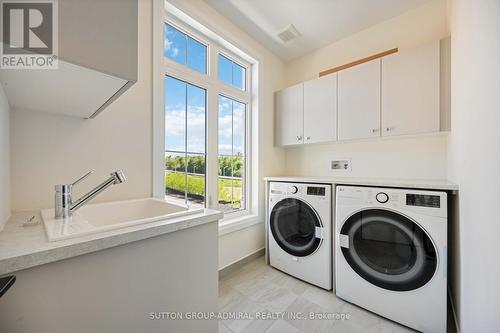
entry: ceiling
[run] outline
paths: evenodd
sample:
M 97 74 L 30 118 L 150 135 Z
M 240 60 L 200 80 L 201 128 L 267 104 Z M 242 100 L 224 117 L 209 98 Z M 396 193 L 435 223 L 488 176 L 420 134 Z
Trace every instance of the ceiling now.
M 210 5 L 278 56 L 285 61 L 289 61 L 381 22 L 428 2 L 438 0 L 204 0 Z M 276 35 L 290 24 L 294 25 L 301 35 L 285 44 Z

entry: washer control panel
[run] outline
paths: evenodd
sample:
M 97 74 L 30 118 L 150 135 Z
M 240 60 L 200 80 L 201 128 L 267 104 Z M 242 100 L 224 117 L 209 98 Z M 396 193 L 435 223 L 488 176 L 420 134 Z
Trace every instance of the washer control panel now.
M 269 191 L 271 195 L 287 195 L 306 196 L 310 196 L 318 199 L 323 198 L 330 197 L 331 185 L 321 184 L 290 183 L 280 182 L 271 182 Z

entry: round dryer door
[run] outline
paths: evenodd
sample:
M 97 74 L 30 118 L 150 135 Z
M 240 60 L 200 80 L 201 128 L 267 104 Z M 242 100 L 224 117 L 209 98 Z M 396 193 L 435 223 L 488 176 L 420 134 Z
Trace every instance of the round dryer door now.
M 278 202 L 271 211 L 270 222 L 270 229 L 275 241 L 283 250 L 292 255 L 299 257 L 307 256 L 315 252 L 321 243 L 321 239 L 316 237 L 316 227 L 320 228 L 322 225 L 315 211 L 306 202 L 293 198 L 287 198 Z
M 356 213 L 348 218 L 341 228 L 342 245 L 349 244 L 341 247 L 345 259 L 355 272 L 367 281 L 381 288 L 396 291 L 407 291 L 419 288 L 427 283 L 433 276 L 437 268 L 437 255 L 433 242 L 421 227 L 407 217 L 392 211 L 380 209 L 368 209 Z

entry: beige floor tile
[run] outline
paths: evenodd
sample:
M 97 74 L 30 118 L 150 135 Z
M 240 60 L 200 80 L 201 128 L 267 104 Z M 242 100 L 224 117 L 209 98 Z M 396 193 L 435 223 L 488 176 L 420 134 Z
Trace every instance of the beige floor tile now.
M 262 312 L 267 311 L 256 303 L 246 297 L 242 296 L 242 297 L 236 300 L 232 301 L 220 311 L 228 313 L 244 314 L 247 316 L 254 316 L 258 312 Z M 247 326 L 251 324 L 255 320 L 247 319 L 246 317 L 241 319 L 237 318 L 233 319 L 222 320 L 222 323 L 234 332 L 240 332 Z
M 309 333 L 317 333 L 328 332 L 332 326 L 334 322 L 333 320 L 323 319 L 319 320 L 309 319 L 286 319 L 290 324 L 301 331 Z M 288 307 L 286 311 L 294 314 L 299 313 L 308 318 L 310 313 L 319 314 L 323 314 L 328 312 L 328 311 L 313 303 L 301 297 L 300 296 L 297 300 Z
M 346 302 L 335 296 L 333 292 L 327 291 L 294 278 L 267 265 L 262 257 L 251 262 L 238 270 L 227 275 L 220 281 L 219 290 L 219 308 L 223 311 L 236 311 L 252 313 L 268 311 L 275 312 L 285 311 L 291 313 L 300 312 L 307 315 L 311 312 L 320 313 L 331 313 L 350 314 L 350 320 L 293 320 L 288 318 L 277 320 L 231 320 L 221 321 L 219 325 L 220 333 L 232 333 L 241 332 L 258 333 L 262 332 L 271 333 L 277 333 L 281 332 L 292 333 L 302 332 L 307 333 L 321 332 L 358 333 L 372 332 L 385 333 L 415 332 L 410 329 Z
M 301 333 L 299 330 L 287 322 L 283 320 L 277 320 L 271 325 L 265 333 Z
M 219 321 L 219 324 L 218 333 L 233 333 L 229 328 L 222 323 L 222 321 Z
M 251 294 L 249 294 L 250 299 L 256 302 L 266 309 L 272 312 L 283 312 L 299 297 L 288 289 L 282 288 L 277 285 L 268 282 L 268 283 L 262 285 L 256 290 Z
M 290 291 L 298 295 L 302 295 L 307 289 L 310 285 L 310 284 L 300 280 L 281 272 L 282 274 L 277 275 L 273 278 L 272 282 L 278 285 L 282 288 L 288 289 Z
M 221 284 L 223 285 L 219 285 L 219 304 L 218 302 L 219 309 L 221 309 L 225 307 L 232 302 L 235 302 L 245 296 L 236 290 L 229 285 L 225 284 Z
M 268 328 L 272 325 L 274 321 L 272 320 L 266 320 L 260 319 L 262 320 L 255 320 L 245 326 L 241 329 L 237 331 L 234 332 L 236 333 L 263 333 L 267 332 Z
M 334 312 L 342 312 L 346 304 L 346 302 L 336 296 L 334 292 L 325 290 L 315 286 L 310 285 L 302 295 L 302 297 L 320 306 L 329 311 Z

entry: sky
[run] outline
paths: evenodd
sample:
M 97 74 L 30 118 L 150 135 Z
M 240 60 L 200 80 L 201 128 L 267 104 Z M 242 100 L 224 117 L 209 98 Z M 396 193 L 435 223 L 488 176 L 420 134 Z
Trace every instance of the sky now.
M 166 150 L 183 151 L 205 154 L 206 120 L 206 90 L 168 76 L 165 76 L 165 125 L 166 131 L 165 142 Z M 244 154 L 245 138 L 245 105 L 219 95 L 219 119 L 218 123 L 219 131 L 219 154 L 230 155 Z M 165 56 L 203 73 L 206 73 L 206 46 L 189 37 L 168 25 L 165 25 L 165 33 L 164 52 Z M 219 56 L 219 79 L 240 89 L 245 89 L 245 69 L 223 56 Z

